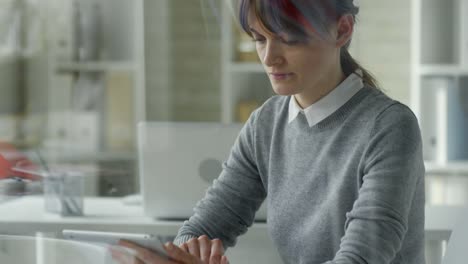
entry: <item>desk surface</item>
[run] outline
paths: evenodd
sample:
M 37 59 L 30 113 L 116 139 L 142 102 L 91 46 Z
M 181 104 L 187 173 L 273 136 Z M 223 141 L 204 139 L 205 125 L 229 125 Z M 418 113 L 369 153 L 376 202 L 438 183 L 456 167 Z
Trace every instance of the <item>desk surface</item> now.
M 56 214 L 45 212 L 44 207 L 44 199 L 40 196 L 28 196 L 4 202 L 0 204 L 0 233 L 15 234 L 32 234 L 36 232 L 53 232 L 64 229 L 83 229 L 122 232 L 146 233 L 157 228 L 159 234 L 161 228 L 166 229 L 168 234 L 175 234 L 182 224 L 182 221 L 160 221 L 144 215 L 142 206 L 126 205 L 123 203 L 121 198 L 108 198 L 86 197 L 84 201 L 84 216 L 64 217 Z M 253 226 L 260 228 L 267 228 L 266 224 L 258 223 Z
M 158 229 L 159 234 L 162 228 L 163 233 L 173 234 L 177 232 L 182 223 L 181 221 L 161 221 L 145 216 L 143 210 L 142 206 L 128 205 L 123 204 L 121 198 L 105 198 L 89 197 L 84 199 L 84 216 L 76 217 L 63 217 L 59 215 L 48 213 L 44 211 L 44 199 L 40 196 L 30 196 L 8 201 L 0 204 L 0 233 L 11 233 L 9 234 L 44 232 L 55 232 L 62 229 L 83 229 L 127 232 L 146 233 L 150 230 Z M 449 236 L 451 231 L 458 221 L 460 212 L 464 210 L 468 210 L 464 207 L 448 206 L 426 206 L 426 235 L 434 239 L 444 238 Z M 254 224 L 255 229 L 266 229 L 268 224 L 262 223 Z
M 44 201 L 42 197 L 24 197 L 15 200 L 11 200 L 0 204 L 0 234 L 12 234 L 33 235 L 39 232 L 58 237 L 62 229 L 80 229 L 117 232 L 142 233 L 151 233 L 160 235 L 170 239 L 176 235 L 183 222 L 179 221 L 158 221 L 144 215 L 142 206 L 131 206 L 123 204 L 121 198 L 84 198 L 84 216 L 78 217 L 64 217 L 44 212 Z M 227 251 L 228 259 L 234 263 L 251 263 L 253 256 L 262 256 L 261 260 L 254 263 L 261 264 L 276 264 L 283 263 L 269 237 L 266 223 L 257 223 L 246 234 L 239 238 L 236 247 Z
M 33 234 L 36 232 L 48 232 L 55 233 L 59 230 L 66 229 L 84 229 L 108 231 L 116 231 L 142 233 L 146 233 L 151 230 L 156 226 L 163 226 L 170 229 L 172 235 L 180 226 L 181 222 L 163 222 L 144 216 L 143 210 L 141 206 L 127 206 L 123 204 L 119 198 L 85 198 L 84 203 L 84 216 L 74 217 L 65 217 L 55 214 L 49 213 L 44 210 L 44 199 L 39 196 L 30 196 L 4 202 L 0 206 L 0 233 L 15 234 Z
M 151 233 L 165 236 L 169 239 L 176 235 L 183 222 L 179 221 L 158 221 L 144 215 L 142 206 L 131 206 L 123 204 L 121 198 L 84 198 L 84 216 L 78 217 L 66 217 L 44 212 L 44 198 L 31 196 L 8 201 L 0 204 L 0 234 L 13 234 L 32 235 L 41 232 L 57 237 L 63 229 L 79 229 L 120 232 L 139 233 Z M 262 256 L 262 260 L 254 263 L 261 264 L 278 264 L 282 262 L 275 248 L 269 238 L 266 224 L 257 223 L 246 234 L 239 238 L 238 243 L 235 248 L 231 249 L 227 252 L 228 258 L 234 263 L 251 263 L 252 256 Z

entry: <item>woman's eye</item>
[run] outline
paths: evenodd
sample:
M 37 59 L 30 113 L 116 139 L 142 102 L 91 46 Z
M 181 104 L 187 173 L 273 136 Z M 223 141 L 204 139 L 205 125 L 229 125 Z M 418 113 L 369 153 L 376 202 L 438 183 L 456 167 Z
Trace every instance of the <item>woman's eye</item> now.
M 255 37 L 251 39 L 255 42 L 260 42 L 261 43 L 265 41 L 265 39 L 256 37 Z
M 282 39 L 282 42 L 286 44 L 287 45 L 296 45 L 300 43 L 301 43 L 301 41 L 296 39 Z
M 279 36 L 278 34 L 278 39 L 283 43 L 287 45 L 293 45 L 304 44 L 308 42 L 308 38 L 305 38 L 301 36 L 285 34 L 280 34 Z

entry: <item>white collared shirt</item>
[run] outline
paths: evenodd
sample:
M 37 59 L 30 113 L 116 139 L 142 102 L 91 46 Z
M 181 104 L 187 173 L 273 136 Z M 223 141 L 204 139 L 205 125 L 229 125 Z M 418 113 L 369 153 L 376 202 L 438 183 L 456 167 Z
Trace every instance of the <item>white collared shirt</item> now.
M 343 105 L 364 86 L 361 76 L 363 71 L 357 70 L 355 73 L 351 74 L 333 90 L 328 94 L 315 103 L 305 109 L 302 109 L 297 102 L 294 96 L 291 96 L 289 104 L 289 114 L 288 123 L 291 123 L 297 116 L 300 112 L 304 113 L 310 127 L 314 126 L 336 111 Z

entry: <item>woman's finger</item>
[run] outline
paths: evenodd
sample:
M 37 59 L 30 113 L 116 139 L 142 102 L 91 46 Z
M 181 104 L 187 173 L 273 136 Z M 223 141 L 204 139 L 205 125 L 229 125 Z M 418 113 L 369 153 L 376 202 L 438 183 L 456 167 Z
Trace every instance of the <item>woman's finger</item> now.
M 211 240 L 205 235 L 198 237 L 199 246 L 200 250 L 200 257 L 202 261 L 208 263 L 210 258 L 211 252 Z
M 158 255 L 150 250 L 137 245 L 128 241 L 122 240 L 120 240 L 118 245 L 129 248 L 135 251 L 135 257 L 139 259 L 142 263 L 153 264 L 171 264 L 173 263 L 169 261 Z
M 110 247 L 109 250 L 112 258 L 116 263 L 121 264 L 145 264 L 142 262 L 137 258 L 122 248 L 114 247 Z
M 116 263 L 121 264 L 127 264 L 129 263 L 127 259 L 125 258 L 124 253 L 121 252 L 121 250 L 110 248 L 109 250 L 112 258 Z
M 191 238 L 187 243 L 189 251 L 190 254 L 198 258 L 200 258 L 200 249 L 199 245 L 198 240 L 197 238 Z
M 192 258 L 194 258 L 190 255 L 191 254 L 184 251 L 184 250 L 174 245 L 173 243 L 169 242 L 164 245 L 169 257 L 174 260 L 180 263 L 193 263 Z
M 181 249 L 188 253 L 189 253 L 188 245 L 185 243 L 184 243 L 178 247 L 182 248 Z
M 210 260 L 209 264 L 219 264 L 221 263 L 221 259 L 224 254 L 224 249 L 221 240 L 217 239 L 213 239 L 211 244 L 212 244 Z

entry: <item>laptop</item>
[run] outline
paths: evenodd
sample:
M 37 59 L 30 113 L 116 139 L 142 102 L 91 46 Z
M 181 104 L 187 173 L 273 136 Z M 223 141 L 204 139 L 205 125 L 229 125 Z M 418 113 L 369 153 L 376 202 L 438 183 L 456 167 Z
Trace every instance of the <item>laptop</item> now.
M 144 213 L 148 216 L 163 220 L 185 220 L 193 215 L 196 203 L 204 197 L 206 191 L 220 174 L 222 170 L 222 163 L 227 160 L 233 145 L 242 127 L 242 124 L 230 124 L 199 122 L 141 122 L 138 126 L 138 146 L 140 183 L 143 200 Z M 265 202 L 256 214 L 256 221 L 266 221 L 267 216 Z

